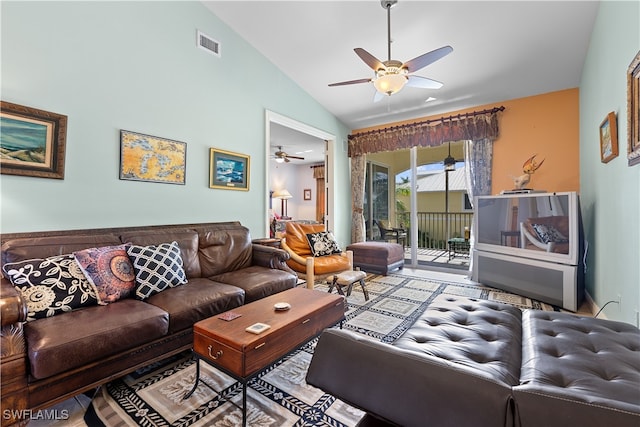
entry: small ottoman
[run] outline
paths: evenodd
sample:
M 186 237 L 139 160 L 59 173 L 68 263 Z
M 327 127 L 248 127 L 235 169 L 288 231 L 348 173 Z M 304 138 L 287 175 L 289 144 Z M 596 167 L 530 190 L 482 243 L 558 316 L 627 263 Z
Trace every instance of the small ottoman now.
M 368 301 L 369 297 L 365 282 L 366 274 L 364 271 L 356 270 L 346 271 L 326 279 L 330 285 L 328 290 L 329 294 L 335 286 L 339 294 L 345 295 L 342 289 L 343 287 L 347 287 L 346 296 L 350 296 L 352 291 L 353 285 L 357 282 L 359 282 L 363 292 L 365 300 Z
M 345 249 L 353 252 L 353 261 L 354 267 L 358 267 L 362 270 L 381 274 L 385 275 L 389 272 L 395 269 L 402 269 L 404 265 L 404 250 L 401 244 L 395 243 L 372 241 L 354 243 L 349 245 Z

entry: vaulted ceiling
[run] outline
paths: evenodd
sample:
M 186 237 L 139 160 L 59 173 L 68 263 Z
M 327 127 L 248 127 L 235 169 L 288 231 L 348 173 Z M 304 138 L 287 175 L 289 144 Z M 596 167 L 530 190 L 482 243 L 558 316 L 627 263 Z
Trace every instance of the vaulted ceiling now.
M 400 0 L 391 10 L 391 58 L 403 62 L 448 44 L 454 51 L 442 59 L 418 71 L 417 75 L 441 81 L 445 85 L 438 90 L 407 87 L 377 103 L 372 102 L 375 90 L 372 83 L 335 87 L 327 87 L 332 82 L 374 77 L 374 73 L 354 52 L 353 48 L 363 48 L 382 61 L 387 60 L 387 13 L 378 0 L 361 1 L 203 1 L 207 7 L 351 129 L 355 129 L 431 115 L 579 86 L 582 69 L 599 3 L 595 1 L 433 1 Z

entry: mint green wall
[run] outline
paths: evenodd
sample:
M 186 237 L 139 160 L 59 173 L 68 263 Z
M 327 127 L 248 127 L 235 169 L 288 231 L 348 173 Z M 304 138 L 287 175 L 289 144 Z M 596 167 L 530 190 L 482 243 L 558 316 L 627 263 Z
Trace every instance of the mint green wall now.
M 337 147 L 342 147 L 349 130 L 199 2 L 15 2 L 1 1 L 1 100 L 67 115 L 68 123 L 65 180 L 59 180 L 1 175 L 1 232 L 31 231 L 232 220 L 239 220 L 251 229 L 252 236 L 261 237 L 266 219 L 265 168 L 265 110 L 269 110 L 335 135 Z M 186 186 L 119 180 L 119 129 L 124 129 L 187 142 Z M 250 192 L 208 189 L 208 151 L 210 146 L 251 155 Z M 336 204 L 340 212 L 334 222 L 337 235 L 350 236 L 350 192 L 339 192 Z M 196 47 L 197 28 L 222 43 L 222 58 L 217 58 Z M 345 151 L 336 149 L 335 165 L 337 182 L 349 182 L 348 162 Z
M 619 294 L 622 300 L 621 307 L 611 303 L 603 312 L 607 317 L 637 324 L 637 312 L 640 308 L 640 164 L 632 167 L 627 166 L 627 136 L 626 71 L 631 61 L 640 49 L 640 2 L 602 1 L 600 6 L 583 71 L 580 87 L 580 172 L 581 202 L 586 234 L 589 244 L 587 290 L 600 308 L 609 300 L 617 300 Z M 610 111 L 617 113 L 619 156 L 608 163 L 600 163 L 598 126 Z

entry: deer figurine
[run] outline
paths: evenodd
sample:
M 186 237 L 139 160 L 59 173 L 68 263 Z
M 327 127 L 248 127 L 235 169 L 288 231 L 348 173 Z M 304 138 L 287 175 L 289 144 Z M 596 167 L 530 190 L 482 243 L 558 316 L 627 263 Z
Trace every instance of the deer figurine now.
M 523 166 L 523 170 L 524 174 L 514 178 L 514 183 L 515 189 L 523 189 L 530 182 L 531 176 L 537 169 L 539 169 L 546 159 L 544 159 L 538 164 L 535 159 L 536 155 L 534 155 L 524 162 Z

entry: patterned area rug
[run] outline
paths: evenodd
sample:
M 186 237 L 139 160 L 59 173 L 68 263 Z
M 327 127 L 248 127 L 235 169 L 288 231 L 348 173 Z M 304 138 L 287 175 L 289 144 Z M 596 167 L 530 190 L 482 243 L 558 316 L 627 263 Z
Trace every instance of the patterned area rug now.
M 181 400 L 195 382 L 195 363 L 190 354 L 186 353 L 147 367 L 101 387 L 94 398 L 85 416 L 85 422 L 90 426 L 235 426 L 242 425 L 242 388 L 238 382 L 205 363 L 201 363 L 201 380 L 195 393 L 187 400 Z M 349 299 L 344 328 L 386 342 L 393 342 L 419 317 L 437 295 L 448 294 L 507 303 L 522 308 L 531 308 L 553 311 L 554 307 L 528 298 L 491 288 L 450 282 L 437 281 L 401 274 L 391 274 L 387 276 L 368 275 L 366 285 L 371 299 L 365 301 L 361 288 L 356 284 Z M 305 376 L 317 339 L 267 369 L 249 382 L 247 426 L 354 426 L 364 413 L 305 383 Z M 315 288 L 326 293 L 328 286 L 321 285 Z

